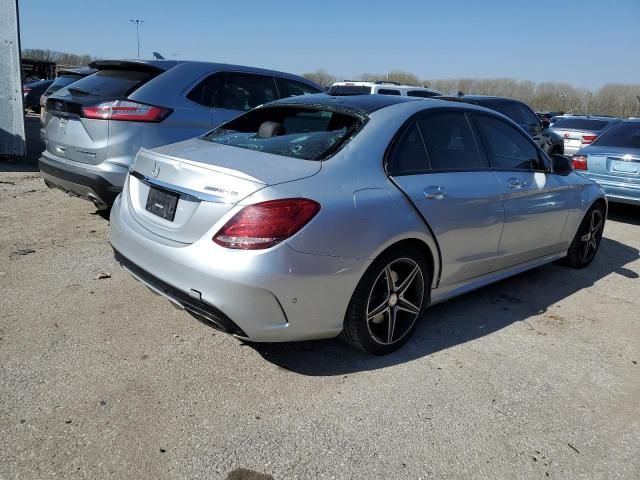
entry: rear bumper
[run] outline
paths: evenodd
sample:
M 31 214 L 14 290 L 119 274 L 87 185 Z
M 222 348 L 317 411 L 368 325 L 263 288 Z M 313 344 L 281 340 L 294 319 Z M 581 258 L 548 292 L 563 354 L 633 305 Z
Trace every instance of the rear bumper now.
M 45 151 L 39 160 L 39 168 L 46 183 L 49 187 L 58 188 L 70 194 L 81 197 L 94 203 L 98 209 L 104 210 L 110 207 L 121 190 L 128 171 L 127 167 L 111 164 L 91 165 L 65 160 L 57 159 Z
M 612 202 L 625 203 L 635 205 L 640 205 L 640 185 L 606 180 L 593 176 L 591 176 L 585 173 L 584 176 L 593 180 L 604 188 L 607 199 Z
M 116 199 L 110 216 L 110 241 L 122 265 L 137 279 L 178 306 L 202 318 L 209 320 L 220 329 L 252 341 L 273 342 L 329 338 L 338 335 L 342 329 L 345 313 L 352 294 L 362 274 L 369 264 L 368 260 L 310 255 L 298 252 L 284 243 L 263 251 L 247 251 L 226 249 L 215 244 L 211 239 L 215 232 L 209 232 L 193 244 L 182 244 L 160 237 L 144 228 L 133 218 L 125 198 L 126 190 L 124 194 Z M 198 300 L 194 308 L 193 299 Z

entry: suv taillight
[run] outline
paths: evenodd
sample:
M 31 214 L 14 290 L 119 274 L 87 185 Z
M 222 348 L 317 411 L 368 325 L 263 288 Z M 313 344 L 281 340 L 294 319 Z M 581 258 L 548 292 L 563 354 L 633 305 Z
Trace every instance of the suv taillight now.
M 159 122 L 165 119 L 173 110 L 167 108 L 143 104 L 136 102 L 121 100 L 116 100 L 102 103 L 94 106 L 82 106 L 82 113 L 85 118 L 126 121 L 149 122 Z
M 582 144 L 590 144 L 596 140 L 597 139 L 597 135 L 583 135 L 582 138 Z
M 269 248 L 292 236 L 311 220 L 320 211 L 321 205 L 313 200 L 302 198 L 292 198 L 262 202 L 245 207 L 226 223 L 213 237 L 213 241 L 219 245 L 227 248 L 253 250 Z
M 587 170 L 587 156 L 583 155 L 574 155 L 572 158 L 572 163 L 575 171 L 576 170 Z

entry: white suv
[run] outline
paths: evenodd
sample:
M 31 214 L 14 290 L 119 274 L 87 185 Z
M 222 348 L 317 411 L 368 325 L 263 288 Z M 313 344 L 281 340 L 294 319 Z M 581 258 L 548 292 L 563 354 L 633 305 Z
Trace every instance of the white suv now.
M 407 85 L 403 85 L 397 82 L 387 81 L 357 81 L 346 80 L 339 82 L 335 82 L 329 89 L 327 93 L 335 95 L 381 94 L 389 95 L 408 96 L 426 98 L 442 95 L 442 93 L 436 90 L 423 87 Z

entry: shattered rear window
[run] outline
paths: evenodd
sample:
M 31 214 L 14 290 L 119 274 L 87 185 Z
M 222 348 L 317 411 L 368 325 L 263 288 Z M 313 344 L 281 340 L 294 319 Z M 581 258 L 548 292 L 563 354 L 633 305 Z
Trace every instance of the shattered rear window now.
M 333 154 L 345 143 L 357 133 L 364 121 L 358 116 L 329 109 L 291 106 L 274 106 L 253 110 L 217 128 L 200 138 L 211 142 L 283 156 L 308 160 L 322 160 Z

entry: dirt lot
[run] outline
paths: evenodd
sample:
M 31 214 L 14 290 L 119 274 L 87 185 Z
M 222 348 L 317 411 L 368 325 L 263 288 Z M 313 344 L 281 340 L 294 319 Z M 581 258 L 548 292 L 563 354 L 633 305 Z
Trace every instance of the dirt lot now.
M 551 264 L 438 306 L 401 351 L 381 359 L 359 354 L 337 341 L 251 346 L 219 333 L 152 294 L 115 264 L 107 239 L 108 225 L 89 203 L 46 188 L 30 162 L 0 163 L 0 479 L 101 478 L 277 479 L 294 478 L 640 478 L 640 208 L 613 207 L 600 251 L 593 265 L 581 272 Z

